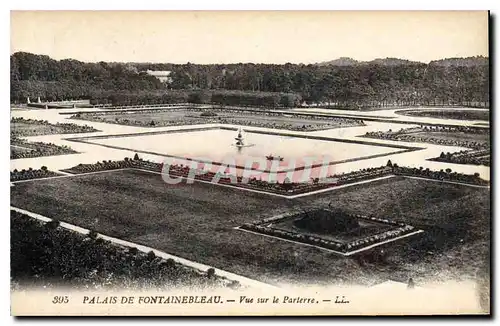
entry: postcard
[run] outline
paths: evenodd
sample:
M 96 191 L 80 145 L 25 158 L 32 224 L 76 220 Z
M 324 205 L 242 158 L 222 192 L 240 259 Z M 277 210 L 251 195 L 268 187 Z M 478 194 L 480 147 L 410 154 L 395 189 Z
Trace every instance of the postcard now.
M 11 315 L 16 316 L 244 316 L 490 315 L 491 185 L 489 17 L 488 11 L 11 11 L 10 100 L 10 253 Z

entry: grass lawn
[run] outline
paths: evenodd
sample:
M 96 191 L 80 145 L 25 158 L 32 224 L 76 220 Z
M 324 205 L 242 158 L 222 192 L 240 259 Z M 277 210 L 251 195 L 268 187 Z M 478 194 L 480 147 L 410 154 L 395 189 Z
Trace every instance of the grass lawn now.
M 11 120 L 10 124 L 11 136 L 17 136 L 21 137 L 28 136 L 35 136 L 56 134 L 73 133 L 78 133 L 93 132 L 98 130 L 91 127 L 67 123 L 50 124 L 50 123 L 42 121 L 30 120 L 25 120 L 21 118 Z
M 443 119 L 471 120 L 483 120 L 488 121 L 490 118 L 489 111 L 485 110 L 470 110 L 448 109 L 444 109 L 442 110 L 416 110 L 418 111 L 410 110 L 406 110 L 396 111 L 396 113 L 406 115 L 422 117 L 438 118 Z
M 221 112 L 217 111 L 215 116 L 203 116 L 202 112 L 188 109 L 184 110 L 175 110 L 151 112 L 124 112 L 94 115 L 90 113 L 79 115 L 80 119 L 127 125 L 139 125 L 153 127 L 158 127 L 172 125 L 187 125 L 200 124 L 219 123 L 255 126 L 261 126 L 284 129 L 299 130 L 304 126 L 309 129 L 318 130 L 359 125 L 359 123 L 353 120 L 333 119 L 312 119 L 305 117 L 295 117 L 283 115 L 277 116 L 266 115 L 253 112 Z
M 412 133 L 411 135 L 418 137 L 441 139 L 445 140 L 460 141 L 469 141 L 485 143 L 489 143 L 489 134 L 480 134 L 461 132 L 448 132 L 444 131 L 436 132 L 426 132 Z
M 11 122 L 10 126 L 13 133 L 17 135 L 43 135 L 54 134 L 59 132 L 61 128 L 51 124 L 37 124 L 18 122 Z
M 356 219 L 359 224 L 359 227 L 347 231 L 325 232 L 320 233 L 308 230 L 304 228 L 298 228 L 293 222 L 299 218 L 291 218 L 282 220 L 272 225 L 273 228 L 280 229 L 287 231 L 303 234 L 309 236 L 315 236 L 333 241 L 344 242 L 349 242 L 357 239 L 376 234 L 381 233 L 392 228 L 391 226 L 383 223 L 359 219 Z
M 10 155 L 11 159 L 26 158 L 39 157 L 55 155 L 72 154 L 77 152 L 68 147 L 59 146 L 54 144 L 49 143 L 35 142 L 30 142 L 18 139 L 11 139 L 10 150 L 11 154 Z
M 466 278 L 475 276 L 489 254 L 489 189 L 471 187 L 424 180 L 396 177 L 292 200 L 200 183 L 171 185 L 165 184 L 159 175 L 135 170 L 123 170 L 96 174 L 23 182 L 11 187 L 11 205 L 88 228 L 112 236 L 147 245 L 169 253 L 263 281 L 275 283 L 303 282 L 326 283 L 355 283 L 370 284 L 388 279 L 413 277 L 416 282 L 446 278 Z M 407 238 L 361 254 L 346 258 L 314 248 L 233 229 L 244 223 L 270 217 L 299 207 L 330 203 L 352 213 L 368 214 L 403 222 L 425 230 L 424 235 Z
M 23 147 L 23 146 L 14 145 L 10 145 L 11 155 L 11 157 L 17 157 L 17 156 L 29 153 L 32 151 L 32 148 Z

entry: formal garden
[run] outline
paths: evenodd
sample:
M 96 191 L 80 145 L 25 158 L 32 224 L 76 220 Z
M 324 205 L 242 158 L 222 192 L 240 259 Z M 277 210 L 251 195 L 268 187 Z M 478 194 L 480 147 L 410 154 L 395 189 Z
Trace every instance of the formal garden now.
M 473 277 L 488 244 L 489 206 L 490 191 L 486 184 L 482 187 L 472 187 L 461 181 L 472 182 L 476 177 L 453 182 L 431 178 L 454 178 L 454 172 L 407 168 L 391 165 L 399 175 L 373 179 L 328 191 L 290 198 L 278 197 L 261 192 L 236 191 L 238 188 L 217 186 L 210 182 L 166 184 L 161 175 L 145 168 L 124 168 L 123 161 L 108 161 L 92 167 L 107 168 L 106 172 L 79 174 L 14 183 L 11 189 L 11 206 L 23 209 L 117 238 L 144 245 L 178 256 L 271 284 L 308 281 L 315 282 L 368 284 L 391 277 L 407 276 L 410 269 L 415 280 L 434 279 L 436 270 L 447 270 L 446 277 Z M 329 206 L 340 209 L 348 215 L 370 216 L 412 226 L 424 232 L 419 235 L 405 237 L 346 257 L 297 242 L 284 241 L 252 232 L 244 232 L 235 228 L 251 221 L 274 217 L 278 215 Z M 385 224 L 375 221 L 356 219 L 364 232 L 357 232 L 354 227 L 349 234 L 335 236 L 349 242 L 359 235 L 359 239 L 369 235 L 375 228 L 384 233 Z M 314 226 L 296 225 L 304 230 L 315 230 Z M 289 226 L 281 223 L 280 227 L 286 230 Z M 148 162 L 152 168 L 156 163 Z
M 163 174 L 168 173 L 168 177 L 178 177 L 186 179 L 194 176 L 194 180 L 209 182 L 215 182 L 224 185 L 249 189 L 284 195 L 291 195 L 302 194 L 323 189 L 340 186 L 393 175 L 410 176 L 437 180 L 441 181 L 458 182 L 476 185 L 488 186 L 489 182 L 480 178 L 479 174 L 466 174 L 454 172 L 450 169 L 435 171 L 421 167 L 404 167 L 390 161 L 384 166 L 363 169 L 346 173 L 335 174 L 328 176 L 328 181 L 317 178 L 312 178 L 306 182 L 293 182 L 286 178 L 281 182 L 274 182 L 259 179 L 255 177 L 245 179 L 241 176 L 236 176 L 211 172 L 197 169 L 193 171 L 189 165 L 178 164 L 168 165 L 168 172 L 162 164 L 141 159 L 137 154 L 132 158 L 126 158 L 120 161 L 105 160 L 94 164 L 81 164 L 62 171 L 77 174 L 120 169 L 141 169 Z
M 420 233 L 413 226 L 379 217 L 348 213 L 339 209 L 314 209 L 296 213 L 283 214 L 251 223 L 246 223 L 238 228 L 266 235 L 307 244 L 331 250 L 342 255 L 349 255 L 382 242 L 386 243 L 406 235 Z

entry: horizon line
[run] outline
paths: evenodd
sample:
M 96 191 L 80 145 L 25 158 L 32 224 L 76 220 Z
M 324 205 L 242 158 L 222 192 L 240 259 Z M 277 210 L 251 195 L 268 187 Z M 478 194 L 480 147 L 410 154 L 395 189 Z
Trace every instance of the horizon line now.
M 148 64 L 164 64 L 183 65 L 187 64 L 200 65 L 225 65 L 244 64 L 267 65 L 284 65 L 288 64 L 297 65 L 315 65 L 337 60 L 342 59 L 350 59 L 355 61 L 358 63 L 369 63 L 375 60 L 394 59 L 408 61 L 412 63 L 423 64 L 429 64 L 430 62 L 442 60 L 453 59 L 482 58 L 489 59 L 489 55 L 487 56 L 478 54 L 473 56 L 461 57 L 444 57 L 431 60 L 427 62 L 412 60 L 407 58 L 395 57 L 375 57 L 370 60 L 361 60 L 351 57 L 343 56 L 324 61 L 317 61 L 309 63 L 299 62 L 290 62 L 290 61 L 281 63 L 271 62 L 223 62 L 199 63 L 188 61 L 182 63 L 176 62 L 143 61 L 107 61 L 103 60 L 95 61 L 84 61 L 73 57 L 57 58 L 54 57 L 49 54 L 41 53 L 37 53 L 21 50 L 11 51 L 10 57 L 11 56 L 17 53 L 27 53 L 37 55 L 47 56 L 51 59 L 58 61 L 69 60 L 75 60 L 84 63 L 97 63 L 101 62 L 112 63 L 121 63 L 125 64 L 129 63 Z

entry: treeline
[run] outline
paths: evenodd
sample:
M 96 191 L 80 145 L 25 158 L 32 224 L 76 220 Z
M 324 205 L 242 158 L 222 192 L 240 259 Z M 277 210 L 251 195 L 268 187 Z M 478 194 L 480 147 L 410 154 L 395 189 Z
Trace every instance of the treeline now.
M 156 78 L 143 72 L 138 72 L 136 68 L 130 65 L 101 62 L 97 63 L 86 63 L 70 59 L 57 61 L 45 55 L 39 55 L 23 52 L 17 52 L 10 56 L 11 70 L 10 74 L 11 88 L 11 102 L 25 102 L 28 97 L 35 98 L 39 97 L 43 100 L 50 101 L 73 99 L 89 99 L 105 91 L 115 91 L 119 90 L 133 92 L 140 90 L 157 90 L 164 89 L 164 85 Z
M 283 65 L 257 64 L 200 65 L 188 63 L 183 65 L 132 63 L 139 70 L 170 70 L 173 82 L 169 85 L 174 89 L 219 89 L 274 92 L 290 92 L 300 94 L 306 103 L 328 103 L 332 106 L 346 107 L 404 105 L 486 105 L 489 101 L 489 59 L 484 57 L 472 57 L 470 58 L 456 58 L 434 61 L 428 64 L 395 59 L 384 59 L 376 60 L 359 65 L 320 65 L 288 64 Z
M 182 90 L 181 94 L 188 93 L 188 99 L 204 103 L 209 101 L 205 92 L 212 93 L 210 101 L 220 101 L 224 97 L 224 104 L 275 105 L 289 106 L 283 97 L 269 94 L 296 94 L 296 98 L 307 103 L 322 103 L 336 107 L 356 108 L 366 106 L 442 105 L 489 106 L 489 59 L 482 57 L 449 59 L 432 62 L 428 64 L 402 61 L 398 64 L 377 60 L 361 65 L 320 65 L 288 64 L 280 65 L 251 63 L 202 65 L 191 64 L 113 63 L 85 63 L 74 60 L 53 60 L 48 57 L 26 53 L 16 53 L 11 56 L 11 101 L 26 101 L 26 97 L 40 97 L 45 100 L 58 100 L 75 98 L 118 101 L 126 93 L 138 100 L 156 102 L 162 100 L 172 101 L 179 93 L 165 90 Z M 172 83 L 164 84 L 154 77 L 147 75 L 145 70 L 158 70 L 171 71 Z M 262 92 L 268 95 L 241 95 L 248 92 L 255 94 Z M 235 91 L 235 93 L 225 93 L 221 90 Z M 214 96 L 218 91 L 223 94 Z

